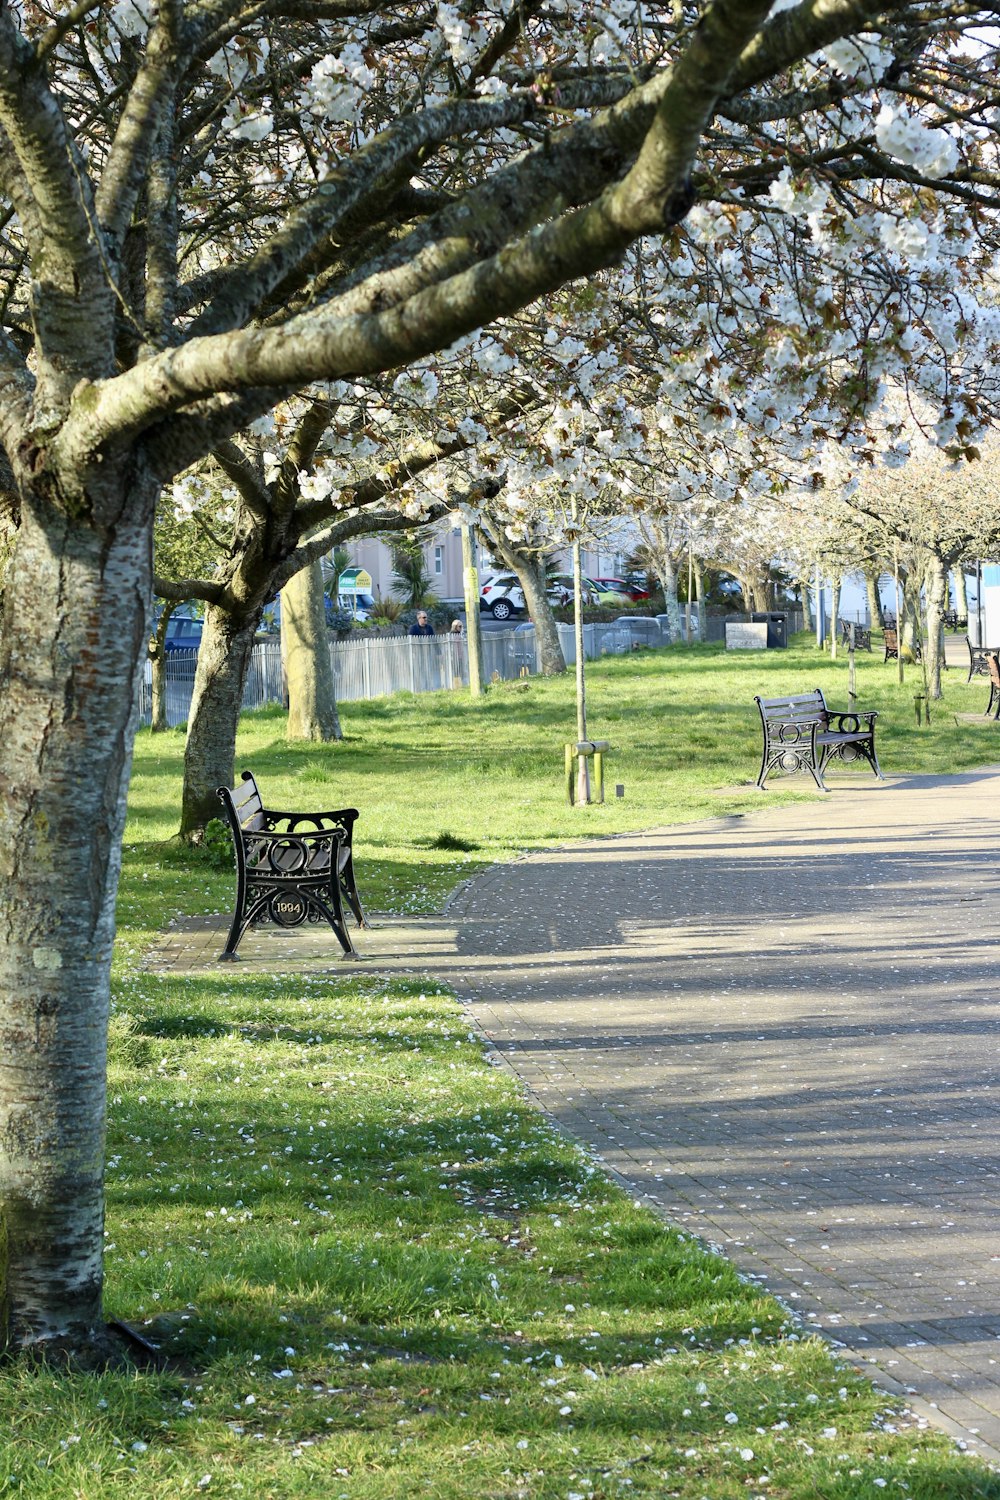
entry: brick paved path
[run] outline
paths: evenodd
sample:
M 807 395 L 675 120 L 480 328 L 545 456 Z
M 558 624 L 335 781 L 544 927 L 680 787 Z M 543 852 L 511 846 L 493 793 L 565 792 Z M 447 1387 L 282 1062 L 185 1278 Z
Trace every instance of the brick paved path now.
M 840 782 L 830 796 L 753 815 L 592 842 L 498 867 L 460 891 L 439 921 L 387 921 L 362 938 L 371 968 L 434 972 L 452 984 L 506 1060 L 551 1115 L 588 1144 L 667 1217 L 709 1240 L 894 1387 L 909 1393 L 913 1406 L 994 1462 L 1000 1461 L 1000 1028 L 994 924 L 998 882 L 995 810 L 1000 804 L 1000 770 L 952 777 Z M 332 959 L 334 940 L 263 932 L 247 940 L 248 966 L 280 969 Z M 189 933 L 161 954 L 166 965 L 199 964 L 207 934 Z

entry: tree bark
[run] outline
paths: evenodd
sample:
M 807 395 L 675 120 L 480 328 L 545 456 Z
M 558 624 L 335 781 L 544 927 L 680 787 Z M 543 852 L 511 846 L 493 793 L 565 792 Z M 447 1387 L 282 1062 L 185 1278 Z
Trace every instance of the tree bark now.
M 830 630 L 830 653 L 832 659 L 836 659 L 838 650 L 839 628 L 839 614 L 841 587 L 841 579 L 835 574 L 831 579 L 831 607 Z
M 677 571 L 673 555 L 665 548 L 656 549 L 654 561 L 663 592 L 664 600 L 664 612 L 668 617 L 669 634 L 671 643 L 681 640 L 683 634 L 680 609 L 677 592 L 678 588 Z
M 204 628 L 199 652 L 185 749 L 180 836 L 191 843 L 200 841 L 207 822 L 219 816 L 221 808 L 216 789 L 234 784 L 235 743 L 247 670 L 260 618 L 260 606 L 247 613 L 212 604 L 206 607 Z
M 954 567 L 952 575 L 954 581 L 955 601 L 955 612 L 959 619 L 968 619 L 968 605 L 964 561 L 959 561 Z
M 871 626 L 874 628 L 883 629 L 885 623 L 880 591 L 878 586 L 880 574 L 870 569 L 866 569 L 864 573 L 868 606 Z
M 943 617 L 948 595 L 948 573 L 945 560 L 938 552 L 931 550 L 928 555 L 925 576 L 925 599 L 927 638 L 926 661 L 927 692 L 930 699 L 940 699 L 942 695 L 941 679 L 943 656 Z
M 166 601 L 156 626 L 152 639 L 156 648 L 150 652 L 151 670 L 151 733 L 164 732 L 168 728 L 166 708 L 167 685 L 166 668 L 166 637 L 170 620 L 176 606 L 172 601 Z
M 904 619 L 901 625 L 901 648 L 904 654 L 904 659 L 912 662 L 916 660 L 916 647 L 920 644 L 921 638 L 920 605 L 920 579 L 918 570 L 914 567 L 907 569 L 901 583 L 903 601 Z
M 706 607 L 704 601 L 704 575 L 701 563 L 696 558 L 694 566 L 695 595 L 698 605 L 698 622 L 697 637 L 700 642 L 705 642 L 707 629 Z
M 559 637 L 558 629 L 548 597 L 544 564 L 540 560 L 525 559 L 518 574 L 521 581 L 529 614 L 535 626 L 540 675 L 547 677 L 566 673 L 566 664 Z
M 0 639 L 0 901 L 0 1245 L 0 1347 L 47 1349 L 69 1357 L 101 1356 L 109 1347 L 102 1316 L 103 1185 L 109 976 L 127 785 L 137 717 L 138 690 L 146 656 L 151 575 L 149 535 L 154 489 L 134 459 L 128 479 L 120 479 L 117 516 L 92 529 L 44 499 L 24 498 L 21 529 L 5 583 L 6 601 Z M 101 475 L 105 496 L 114 478 Z
M 800 594 L 803 613 L 803 628 L 807 631 L 812 632 L 814 628 L 809 583 L 807 579 L 803 578 L 799 582 Z
M 289 705 L 286 735 L 288 740 L 332 741 L 342 739 L 330 652 L 330 635 L 326 625 L 325 604 L 321 564 L 317 560 L 292 577 L 281 591 L 282 641 Z

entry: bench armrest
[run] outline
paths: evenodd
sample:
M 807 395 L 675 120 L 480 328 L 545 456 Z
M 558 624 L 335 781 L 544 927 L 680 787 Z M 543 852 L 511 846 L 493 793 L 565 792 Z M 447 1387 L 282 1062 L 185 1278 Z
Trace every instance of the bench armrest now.
M 326 831 L 322 825 L 338 826 L 348 832 L 359 816 L 358 809 L 351 808 L 322 812 L 287 811 L 266 808 L 261 810 L 264 820 L 288 822 L 289 826 L 288 832 L 293 832 L 298 824 L 303 823 L 314 825 L 313 829 L 303 829 L 304 832 L 321 832 Z
M 243 828 L 240 833 L 244 842 L 252 842 L 267 845 L 295 843 L 313 846 L 325 843 L 342 843 L 346 832 L 341 828 L 303 830 L 299 832 L 248 828 Z
M 835 719 L 839 723 L 845 720 L 854 720 L 859 729 L 861 720 L 867 721 L 868 728 L 872 729 L 875 721 L 879 715 L 879 711 L 844 711 L 828 710 L 828 721 L 831 728 Z M 851 732 L 837 730 L 834 732 Z

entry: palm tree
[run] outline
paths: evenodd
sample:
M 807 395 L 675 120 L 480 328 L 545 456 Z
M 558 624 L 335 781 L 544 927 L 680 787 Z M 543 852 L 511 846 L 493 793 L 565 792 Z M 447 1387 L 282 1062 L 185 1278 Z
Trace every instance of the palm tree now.
M 423 547 L 417 539 L 409 539 L 394 545 L 392 553 L 393 566 L 392 583 L 394 589 L 402 598 L 405 606 L 411 608 L 426 607 L 437 602 L 436 597 L 430 589 L 431 579 L 426 569 Z
M 351 563 L 351 556 L 347 549 L 342 547 L 336 547 L 328 556 L 324 570 L 324 591 L 335 607 L 338 603 L 340 577 Z

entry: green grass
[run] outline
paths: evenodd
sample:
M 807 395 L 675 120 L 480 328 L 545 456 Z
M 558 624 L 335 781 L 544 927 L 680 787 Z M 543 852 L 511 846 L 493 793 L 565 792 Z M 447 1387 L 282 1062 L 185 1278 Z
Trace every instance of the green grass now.
M 170 1353 L 168 1369 L 88 1378 L 9 1369 L 0 1380 L 0 1494 L 141 1500 L 190 1495 L 465 1500 L 605 1500 L 622 1495 L 717 1500 L 873 1500 L 886 1494 L 937 1500 L 1000 1497 L 1000 1479 L 913 1425 L 725 1262 L 636 1206 L 523 1099 L 507 1072 L 492 1066 L 452 998 L 435 983 L 304 974 L 277 981 L 226 967 L 208 976 L 156 976 L 140 965 L 148 939 L 172 914 L 225 908 L 232 876 L 167 842 L 177 819 L 182 737 L 140 735 L 120 909 L 122 926 L 111 1040 L 107 1312 L 146 1328 Z M 335 747 L 285 747 L 281 714 L 248 716 L 238 752 L 276 803 L 360 806 L 359 875 L 373 906 L 423 912 L 491 858 L 573 837 L 757 807 L 812 793 L 801 780 L 763 798 L 753 790 L 759 736 L 751 696 L 822 684 L 833 702 L 845 697 L 844 670 L 801 648 L 763 658 L 696 650 L 598 663 L 589 674 L 593 732 L 612 740 L 611 780 L 626 783 L 626 800 L 572 811 L 561 802 L 562 743 L 573 733 L 571 682 L 495 688 L 480 707 L 456 696 L 344 706 L 349 740 Z M 887 770 L 945 770 L 993 759 L 993 730 L 956 725 L 941 711 L 930 730 L 914 729 L 911 685 L 900 695 L 890 667 L 862 662 L 860 699 L 885 711 L 879 731 Z M 948 712 L 982 709 L 985 691 L 950 673 Z
M 342 706 L 346 740 L 336 745 L 286 744 L 284 712 L 272 708 L 243 716 L 236 767 L 251 766 L 273 806 L 357 806 L 356 857 L 365 898 L 373 908 L 415 913 L 436 911 L 457 882 L 520 850 L 543 848 L 574 837 L 642 829 L 668 823 L 749 811 L 817 795 L 808 776 L 773 780 L 764 795 L 754 785 L 759 765 L 760 725 L 753 698 L 821 686 L 832 706 L 847 708 L 847 656 L 833 662 L 799 637 L 787 651 L 726 653 L 717 647 L 681 648 L 608 659 L 588 665 L 589 730 L 613 746 L 607 763 L 608 801 L 599 806 L 568 808 L 563 786 L 563 745 L 576 736 L 572 677 L 496 684 L 478 704 L 463 693 L 409 695 Z M 932 727 L 916 728 L 913 695 L 922 685 L 919 669 L 908 666 L 903 687 L 879 654 L 857 653 L 858 706 L 880 710 L 877 745 L 886 772 L 945 771 L 976 767 L 999 757 L 1000 737 L 993 723 L 955 725 L 955 713 L 982 713 L 988 693 L 983 678 L 966 686 L 964 669 L 945 673 L 945 700 L 932 706 Z M 126 842 L 125 921 L 140 915 L 133 896 L 147 875 L 162 891 L 168 911 L 223 910 L 230 900 L 229 855 L 218 869 L 203 863 L 192 882 L 190 853 L 167 843 L 177 826 L 183 731 L 139 736 Z M 613 795 L 617 782 L 625 786 L 624 800 Z

